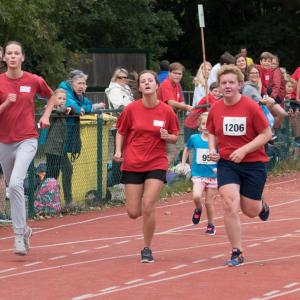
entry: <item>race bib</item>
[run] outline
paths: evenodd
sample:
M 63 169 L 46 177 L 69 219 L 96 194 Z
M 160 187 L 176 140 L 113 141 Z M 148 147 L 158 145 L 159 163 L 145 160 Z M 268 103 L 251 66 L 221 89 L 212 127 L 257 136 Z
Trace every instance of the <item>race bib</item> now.
M 30 93 L 31 89 L 31 87 L 29 86 L 20 86 L 20 93 Z
M 196 152 L 196 163 L 199 164 L 215 164 L 215 162 L 211 161 L 210 162 L 209 151 L 208 149 L 202 149 L 198 148 Z
M 223 124 L 223 134 L 229 136 L 242 136 L 246 134 L 246 117 L 224 117 Z
M 153 122 L 153 126 L 158 127 L 159 127 L 163 128 L 164 126 L 164 121 L 158 120 L 154 120 Z

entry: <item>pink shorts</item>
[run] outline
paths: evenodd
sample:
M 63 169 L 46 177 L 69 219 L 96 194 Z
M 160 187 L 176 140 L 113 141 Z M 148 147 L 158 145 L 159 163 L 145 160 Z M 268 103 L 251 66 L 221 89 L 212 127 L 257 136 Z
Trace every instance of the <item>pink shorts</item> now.
M 217 182 L 217 178 L 202 177 L 194 176 L 193 175 L 192 180 L 193 184 L 199 184 L 203 186 L 205 188 L 217 188 L 218 186 Z

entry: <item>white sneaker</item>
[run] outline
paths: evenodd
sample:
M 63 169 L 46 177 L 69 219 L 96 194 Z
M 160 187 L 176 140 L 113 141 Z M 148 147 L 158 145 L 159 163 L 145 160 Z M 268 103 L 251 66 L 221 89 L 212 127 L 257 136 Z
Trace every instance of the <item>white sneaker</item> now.
M 32 236 L 32 228 L 29 227 L 28 226 L 24 235 L 24 241 L 27 252 L 29 251 L 30 245 L 29 241 L 31 236 Z
M 15 238 L 15 246 L 14 253 L 18 255 L 23 256 L 28 254 L 28 251 L 25 244 L 25 239 L 23 235 L 16 235 Z

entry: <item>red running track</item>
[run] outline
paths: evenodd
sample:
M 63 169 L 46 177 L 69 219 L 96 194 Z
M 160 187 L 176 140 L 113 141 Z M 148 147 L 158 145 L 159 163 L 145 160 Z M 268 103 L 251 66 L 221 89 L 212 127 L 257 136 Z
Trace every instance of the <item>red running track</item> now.
M 216 201 L 216 217 L 217 233 L 214 237 L 205 235 L 205 212 L 200 225 L 191 225 L 191 216 L 193 209 L 191 194 L 175 197 L 159 203 L 157 209 L 157 228 L 153 243 L 155 264 L 140 264 L 140 250 L 143 245 L 141 234 L 141 220 L 131 220 L 127 217 L 124 207 L 110 208 L 102 212 L 92 212 L 41 221 L 29 221 L 35 232 L 31 240 L 31 251 L 27 257 L 18 257 L 12 253 L 13 238 L 11 227 L 0 227 L 0 299 L 31 299 L 71 299 L 75 300 L 90 299 L 192 299 L 235 300 L 300 299 L 300 239 L 300 173 L 288 175 L 269 179 L 265 191 L 265 197 L 271 208 L 271 218 L 266 222 L 262 222 L 258 218 L 252 219 L 242 216 L 244 249 L 246 262 L 243 266 L 232 268 L 224 267 L 224 261 L 229 258 L 230 247 L 224 231 L 221 202 L 219 196 Z

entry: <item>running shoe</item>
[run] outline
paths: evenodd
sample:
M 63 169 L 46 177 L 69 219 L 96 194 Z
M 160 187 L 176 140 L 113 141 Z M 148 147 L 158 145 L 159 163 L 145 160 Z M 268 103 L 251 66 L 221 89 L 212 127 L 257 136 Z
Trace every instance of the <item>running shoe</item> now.
M 24 235 L 16 235 L 15 238 L 14 253 L 21 256 L 24 256 L 28 254 L 28 251 L 26 247 L 25 242 Z
M 199 208 L 195 209 L 193 214 L 192 219 L 193 224 L 198 224 L 200 221 L 201 214 L 202 212 L 202 208 Z
M 242 255 L 242 251 L 241 253 L 240 249 L 233 249 L 232 254 L 230 260 L 226 261 L 226 265 L 230 267 L 233 267 L 242 265 L 244 262 L 244 257 Z
M 28 226 L 24 235 L 24 240 L 25 246 L 27 250 L 28 253 L 30 246 L 30 245 L 29 241 L 31 236 L 32 236 L 32 229 L 29 227 Z
M 263 221 L 264 221 L 268 220 L 270 212 L 270 208 L 269 207 L 265 202 L 266 201 L 262 200 L 262 209 L 259 215 L 259 218 Z
M 214 225 L 212 223 L 208 223 L 207 227 L 206 234 L 210 235 L 214 235 L 216 234 L 216 230 Z
M 145 248 L 141 250 L 141 262 L 144 263 L 153 263 L 154 261 L 152 254 L 152 250 L 150 248 L 146 247 Z

